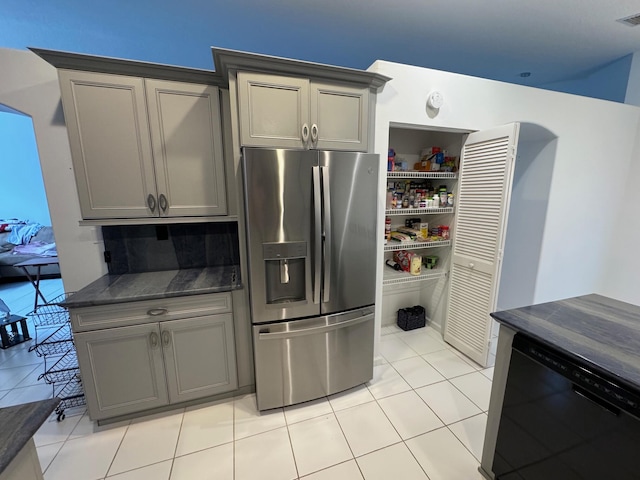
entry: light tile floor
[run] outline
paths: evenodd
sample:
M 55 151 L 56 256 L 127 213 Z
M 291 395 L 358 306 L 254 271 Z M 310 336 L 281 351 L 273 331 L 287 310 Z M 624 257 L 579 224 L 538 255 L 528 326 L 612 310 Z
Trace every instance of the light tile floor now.
M 273 410 L 260 414 L 255 410 L 255 395 L 247 395 L 100 427 L 92 423 L 83 410 L 69 411 L 65 420 L 58 423 L 53 415 L 36 434 L 35 441 L 46 480 L 207 480 L 358 480 L 397 479 L 462 480 L 482 478 L 478 471 L 486 422 L 492 369 L 483 369 L 443 342 L 439 333 L 429 327 L 405 333 L 394 326 L 383 327 L 380 349 L 381 357 L 376 360 L 374 379 L 366 385 L 308 403 Z M 0 352 L 0 406 L 46 398 L 52 390 L 36 380 L 43 364 L 24 344 Z M 15 313 L 27 313 L 33 299 L 33 288 L 27 283 L 12 293 L 0 284 L 0 295 Z M 50 280 L 45 286 L 45 295 L 62 293 L 62 283 Z

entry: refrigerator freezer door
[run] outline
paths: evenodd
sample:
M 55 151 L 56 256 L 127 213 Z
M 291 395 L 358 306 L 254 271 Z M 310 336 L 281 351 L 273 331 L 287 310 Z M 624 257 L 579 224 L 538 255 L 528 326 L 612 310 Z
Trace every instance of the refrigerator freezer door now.
M 322 171 L 323 206 L 324 262 L 321 314 L 325 315 L 374 304 L 376 279 L 377 201 L 379 158 L 377 154 L 370 154 L 339 152 L 320 152 L 319 164 Z
M 249 270 L 249 276 L 252 322 L 258 323 L 319 315 L 319 305 L 314 303 L 314 274 L 318 268 L 313 253 L 317 243 L 312 239 L 314 214 L 313 189 L 313 170 L 317 165 L 317 152 L 245 148 L 243 152 L 243 160 Z
M 264 410 L 307 401 L 342 391 L 370 380 L 373 376 L 374 308 L 370 307 L 336 315 L 264 325 L 254 325 L 253 330 L 256 376 L 256 391 L 258 410 Z

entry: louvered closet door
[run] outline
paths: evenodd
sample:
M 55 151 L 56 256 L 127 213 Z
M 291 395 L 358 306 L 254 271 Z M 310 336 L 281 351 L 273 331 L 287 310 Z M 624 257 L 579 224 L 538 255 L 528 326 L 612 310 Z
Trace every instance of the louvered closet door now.
M 489 315 L 495 308 L 507 219 L 519 125 L 515 123 L 482 132 L 476 132 L 469 135 L 462 150 L 454 232 L 449 296 L 444 338 L 449 343 L 483 366 L 487 366 L 492 319 Z

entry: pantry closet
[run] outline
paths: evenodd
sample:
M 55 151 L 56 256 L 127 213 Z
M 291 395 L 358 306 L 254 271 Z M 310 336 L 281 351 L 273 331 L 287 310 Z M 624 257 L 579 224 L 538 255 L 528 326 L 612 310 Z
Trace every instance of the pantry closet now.
M 606 180 L 607 185 L 623 184 L 633 156 L 638 123 L 638 109 L 625 105 L 377 60 L 369 69 L 392 78 L 378 94 L 376 104 L 375 150 L 380 156 L 378 289 L 376 298 L 378 329 L 396 323 L 398 309 L 420 305 L 426 309 L 429 325 L 442 332 L 444 340 L 481 365 L 492 365 L 498 330 L 489 313 L 499 310 L 598 292 L 607 256 L 593 253 L 609 251 L 611 238 L 594 235 L 594 222 L 598 220 L 601 232 L 617 223 L 605 203 L 592 201 Z M 428 211 L 419 204 L 417 209 L 387 208 L 387 193 L 390 183 L 430 181 L 434 190 L 443 185 L 454 194 L 453 211 Z M 451 178 L 408 171 L 387 173 L 389 148 L 396 152 L 396 162 L 410 170 L 429 147 L 441 147 L 450 156 L 460 156 L 460 170 Z M 418 218 L 431 227 L 448 224 L 451 244 L 429 241 L 412 243 L 384 242 L 386 217 L 391 219 L 392 228 L 404 225 L 405 218 Z M 435 270 L 422 265 L 420 276 L 397 272 L 385 265 L 395 250 L 406 250 L 427 257 L 438 256 Z M 429 94 L 438 90 L 443 104 L 436 110 L 428 104 Z

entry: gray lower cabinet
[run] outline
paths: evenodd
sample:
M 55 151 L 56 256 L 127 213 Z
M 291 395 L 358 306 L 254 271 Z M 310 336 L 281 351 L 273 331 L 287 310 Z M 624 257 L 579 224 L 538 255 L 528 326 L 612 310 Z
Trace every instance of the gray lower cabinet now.
M 237 380 L 233 328 L 233 315 L 229 314 L 212 315 L 79 333 L 74 336 L 90 417 L 96 420 L 128 414 L 166 405 L 201 398 L 237 389 Z
M 160 325 L 170 404 L 213 395 L 236 389 L 237 382 L 232 314 L 225 314 L 165 322 Z
M 168 393 L 158 324 L 156 323 L 74 334 L 74 338 L 89 412 L 92 419 L 101 419 L 153 408 L 168 404 Z

